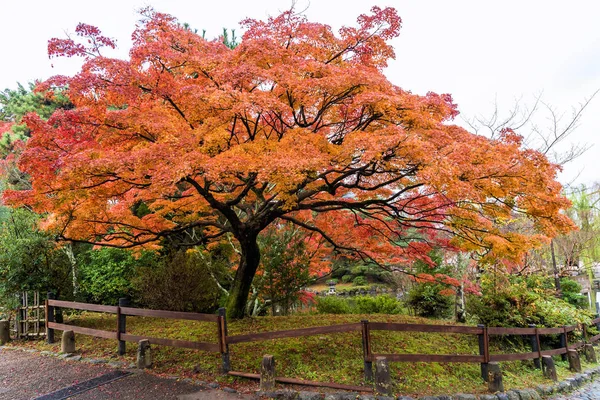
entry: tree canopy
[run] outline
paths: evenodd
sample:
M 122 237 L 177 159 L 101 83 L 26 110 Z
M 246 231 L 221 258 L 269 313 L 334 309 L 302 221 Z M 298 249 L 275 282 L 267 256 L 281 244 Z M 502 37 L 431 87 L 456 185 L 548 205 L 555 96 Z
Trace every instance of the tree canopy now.
M 449 94 L 416 95 L 389 82 L 383 71 L 395 54 L 388 41 L 400 33 L 401 21 L 395 9 L 374 7 L 369 15 L 359 15 L 357 27 L 342 27 L 337 34 L 327 25 L 312 22 L 290 10 L 264 21 L 244 20 L 246 31 L 239 46 L 231 49 L 218 40 L 209 41 L 181 26 L 173 17 L 146 8 L 143 21 L 133 33 L 134 43 L 127 60 L 103 56 L 104 48 L 116 45 L 96 28 L 80 23 L 76 31 L 80 39 L 53 39 L 48 43 L 50 56 L 82 56 L 85 60 L 80 72 L 72 77 L 57 76 L 46 81 L 41 90 L 61 86 L 76 108 L 57 110 L 47 121 L 33 114 L 24 118 L 32 135 L 20 160 L 20 168 L 31 175 L 32 190 L 6 191 L 5 202 L 28 206 L 45 216 L 44 225 L 62 238 L 110 246 L 156 248 L 174 236 L 182 246 L 204 244 L 229 235 L 239 242 L 240 260 L 227 308 L 232 317 L 241 317 L 260 258 L 257 235 L 279 218 L 319 235 L 330 248 L 385 266 L 406 265 L 417 258 L 426 262 L 433 246 L 450 246 L 480 253 L 483 258 L 517 258 L 526 250 L 573 226 L 561 212 L 570 203 L 560 195 L 561 185 L 555 180 L 558 167 L 537 151 L 522 148 L 522 138 L 508 129 L 493 139 L 473 134 L 450 122 L 459 113 Z M 526 233 L 509 230 L 510 222 L 526 215 L 533 227 Z

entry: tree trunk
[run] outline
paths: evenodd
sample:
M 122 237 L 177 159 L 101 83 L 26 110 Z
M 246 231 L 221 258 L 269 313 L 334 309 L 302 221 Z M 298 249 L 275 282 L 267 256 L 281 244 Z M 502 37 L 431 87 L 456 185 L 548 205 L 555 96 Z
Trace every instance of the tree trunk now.
M 227 317 L 233 319 L 240 319 L 244 317 L 249 294 L 252 282 L 260 261 L 260 251 L 257 242 L 257 234 L 251 234 L 239 240 L 241 249 L 240 262 L 231 288 L 229 292 L 229 296 L 227 304 Z
M 550 243 L 551 255 L 553 267 L 554 280 L 555 282 L 556 297 L 561 298 L 562 298 L 562 295 L 560 281 L 560 276 L 556 259 L 553 238 Z
M 73 296 L 77 295 L 79 291 L 79 285 L 77 269 L 77 263 L 76 258 L 73 251 L 72 243 L 68 242 L 61 248 L 66 255 L 68 259 L 71 266 L 72 283 L 73 289 Z

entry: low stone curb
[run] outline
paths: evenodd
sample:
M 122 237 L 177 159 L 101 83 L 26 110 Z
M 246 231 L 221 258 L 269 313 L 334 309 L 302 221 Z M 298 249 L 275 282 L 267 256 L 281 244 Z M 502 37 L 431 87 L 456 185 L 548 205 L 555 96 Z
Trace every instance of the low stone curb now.
M 596 367 L 551 385 L 540 385 L 535 388 L 521 389 L 512 389 L 505 392 L 493 394 L 462 394 L 413 397 L 407 396 L 401 396 L 393 397 L 368 394 L 360 394 L 356 392 L 323 393 L 308 391 L 297 391 L 286 389 L 267 392 L 257 391 L 256 396 L 260 398 L 283 400 L 540 400 L 556 394 L 566 394 L 576 390 L 600 376 L 600 367 Z M 135 364 L 128 364 L 124 362 L 99 359 L 84 358 L 80 355 L 58 353 L 47 351 L 41 351 L 14 346 L 0 346 L 0 349 L 23 351 L 30 353 L 38 353 L 43 356 L 51 356 L 63 359 L 67 361 L 78 361 L 93 364 L 100 364 L 115 368 L 136 369 Z M 183 382 L 195 385 L 203 389 L 219 389 L 231 393 L 238 393 L 235 389 L 227 387 L 222 388 L 218 382 L 207 382 L 184 377 Z M 169 379 L 180 379 L 175 376 L 170 376 Z

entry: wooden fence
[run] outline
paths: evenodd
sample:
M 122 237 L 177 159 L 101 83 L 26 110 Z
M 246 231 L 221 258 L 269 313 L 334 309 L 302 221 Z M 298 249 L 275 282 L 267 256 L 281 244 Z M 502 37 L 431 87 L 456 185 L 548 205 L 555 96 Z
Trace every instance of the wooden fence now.
M 542 356 L 566 355 L 567 351 L 581 348 L 587 343 L 594 343 L 600 340 L 600 333 L 589 338 L 587 325 L 550 328 L 539 328 L 532 325 L 527 328 L 505 328 L 499 327 L 415 324 L 372 322 L 365 320 L 355 323 L 228 336 L 225 309 L 219 309 L 219 315 L 142 309 L 129 307 L 125 301 L 120 302 L 120 306 L 107 306 L 56 300 L 50 297 L 46 302 L 46 313 L 47 339 L 51 344 L 54 340 L 54 329 L 63 330 L 71 330 L 76 333 L 117 340 L 119 341 L 119 354 L 125 354 L 125 342 L 137 342 L 146 338 L 152 344 L 185 348 L 221 353 L 222 359 L 222 371 L 230 375 L 247 378 L 258 379 L 260 375 L 246 372 L 230 371 L 229 346 L 241 343 L 339 333 L 361 332 L 365 380 L 368 382 L 373 380 L 373 363 L 377 357 L 384 357 L 391 362 L 401 362 L 480 363 L 483 375 L 487 364 L 491 362 L 526 360 L 534 360 L 536 367 L 540 367 L 540 360 Z M 480 354 L 373 354 L 372 349 L 373 340 L 370 334 L 374 331 L 433 333 L 477 335 Z M 200 321 L 216 324 L 217 332 L 216 343 L 199 342 L 134 335 L 126 333 L 126 316 L 137 316 Z M 114 330 L 108 331 L 58 323 L 54 322 L 54 312 L 57 307 L 117 314 L 117 323 Z M 530 344 L 531 351 L 520 353 L 498 354 L 490 354 L 490 336 L 524 336 Z M 346 390 L 373 391 L 368 386 L 354 386 L 331 383 L 306 381 L 293 378 L 278 377 L 274 380 L 284 383 L 331 387 Z M 558 348 L 542 350 L 541 339 L 543 335 L 559 335 L 560 343 Z M 575 337 L 578 330 L 583 340 L 569 344 L 569 333 Z M 591 321 L 600 332 L 600 317 Z
M 152 344 L 223 353 L 224 351 L 225 335 L 223 334 L 224 316 L 209 314 L 142 309 L 123 306 L 109 306 L 57 300 L 51 298 L 46 301 L 47 329 L 47 339 L 49 343 L 54 343 L 54 330 L 70 330 L 76 333 L 109 339 L 119 340 L 119 354 L 125 354 L 124 342 L 138 342 L 146 338 Z M 137 316 L 172 319 L 202 321 L 216 323 L 218 328 L 217 343 L 201 342 L 152 337 L 128 334 L 126 330 L 126 316 Z M 117 322 L 114 330 L 102 330 L 54 322 L 56 308 L 65 308 L 113 314 L 117 315 Z

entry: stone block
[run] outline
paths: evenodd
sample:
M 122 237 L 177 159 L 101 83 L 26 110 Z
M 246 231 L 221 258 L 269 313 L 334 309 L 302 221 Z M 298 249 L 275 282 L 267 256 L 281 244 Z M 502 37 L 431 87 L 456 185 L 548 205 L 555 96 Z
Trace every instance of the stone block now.
M 581 364 L 578 352 L 575 350 L 568 350 L 567 354 L 567 358 L 569 362 L 569 369 L 573 372 L 580 372 L 582 371 Z
M 500 369 L 500 364 L 493 362 L 488 363 L 487 372 L 487 378 L 488 390 L 493 393 L 498 392 L 503 392 L 504 390 L 502 379 L 502 373 Z
M 9 321 L 0 321 L 0 345 L 3 345 L 10 341 L 10 332 Z
M 597 363 L 597 360 L 595 350 L 591 344 L 585 344 L 584 347 L 584 353 L 587 361 L 590 362 Z
M 275 385 L 275 360 L 273 355 L 264 355 L 261 365 L 260 384 L 260 391 L 269 391 L 274 389 Z
M 153 363 L 152 357 L 151 348 L 149 340 L 145 339 L 138 342 L 137 359 L 137 368 L 142 369 L 151 368 Z
M 476 396 L 472 394 L 464 394 L 460 393 L 453 396 L 453 400 L 477 400 Z
M 556 369 L 554 362 L 554 361 L 551 356 L 543 356 L 542 359 L 542 365 L 543 373 L 545 377 L 554 381 L 558 381 Z
M 514 390 L 510 390 L 506 392 L 506 394 L 509 400 L 520 400 L 520 396 L 518 392 Z
M 384 357 L 377 357 L 375 360 L 375 388 L 377 393 L 383 395 L 392 395 L 393 391 L 389 366 L 388 360 Z
M 74 332 L 69 330 L 70 331 L 64 331 L 62 336 L 61 347 L 61 352 L 64 353 L 68 353 L 70 354 L 75 352 L 76 351 L 75 346 L 75 336 Z
M 301 400 L 323 400 L 324 398 L 324 394 L 316 392 L 305 391 L 301 391 L 297 394 L 299 394 L 298 399 Z

